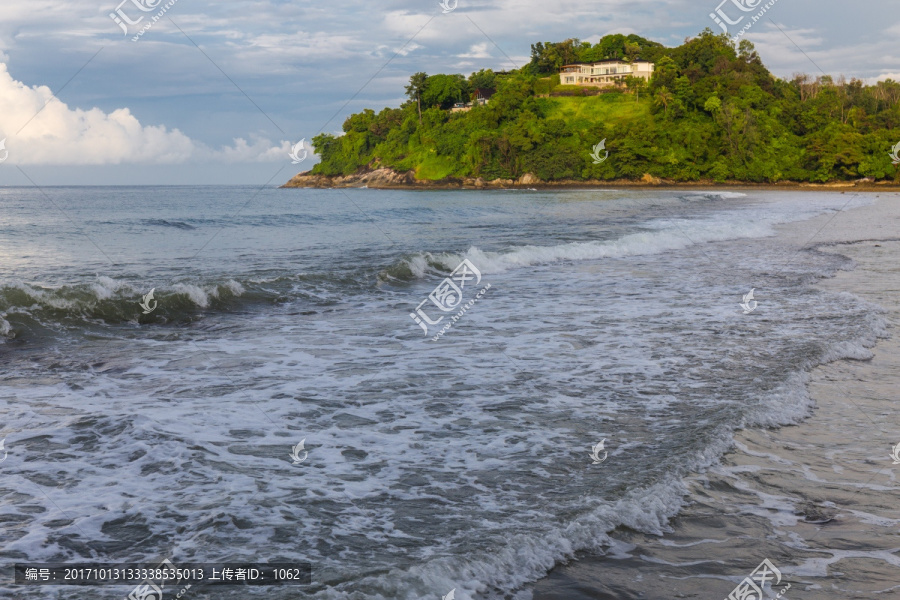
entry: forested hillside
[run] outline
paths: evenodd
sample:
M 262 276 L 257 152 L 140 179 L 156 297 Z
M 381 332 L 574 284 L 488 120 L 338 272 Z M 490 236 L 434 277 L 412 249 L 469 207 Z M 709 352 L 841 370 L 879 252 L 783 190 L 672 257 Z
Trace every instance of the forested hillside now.
M 532 45 L 532 61 L 517 71 L 497 73 L 485 69 L 469 76 L 416 73 L 406 90 L 409 100 L 402 107 L 356 113 L 343 123 L 344 136 L 321 134 L 312 139 L 320 160 L 312 174 L 346 175 L 382 167 L 414 172 L 418 179 L 468 178 L 516 178 L 529 172 L 543 180 L 638 179 L 645 174 L 677 181 L 713 180 L 821 182 L 864 178 L 897 180 L 899 167 L 892 164 L 891 150 L 900 140 L 900 83 L 888 80 L 871 86 L 841 77 L 796 75 L 789 81 L 778 79 L 767 70 L 751 43 L 745 40 L 736 48 L 728 36 L 707 30 L 677 48 L 669 48 L 637 36 L 608 35 L 595 44 L 570 40 Z M 609 59 L 650 60 L 657 64 L 650 84 L 630 77 L 622 88 L 586 95 L 582 88 L 559 85 L 558 68 L 564 63 Z M 488 103 L 465 112 L 449 112 L 454 103 L 493 93 Z M 597 165 L 591 157 L 592 147 L 603 140 L 610 158 Z

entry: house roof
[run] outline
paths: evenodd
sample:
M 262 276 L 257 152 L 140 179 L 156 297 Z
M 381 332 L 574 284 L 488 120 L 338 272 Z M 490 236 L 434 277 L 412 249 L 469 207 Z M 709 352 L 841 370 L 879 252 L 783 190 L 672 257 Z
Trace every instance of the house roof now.
M 587 65 L 589 66 L 601 64 L 611 64 L 609 63 L 628 64 L 641 63 L 654 64 L 650 61 L 642 60 L 628 61 L 621 59 L 606 59 L 604 60 L 591 62 L 579 63 L 574 63 L 563 65 L 559 68 L 578 66 L 583 66 Z

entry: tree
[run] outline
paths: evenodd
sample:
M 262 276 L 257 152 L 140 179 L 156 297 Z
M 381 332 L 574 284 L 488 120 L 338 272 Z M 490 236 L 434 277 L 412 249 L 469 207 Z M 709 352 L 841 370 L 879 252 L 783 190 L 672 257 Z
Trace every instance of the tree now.
M 626 60 L 630 62 L 637 60 L 640 56 L 642 49 L 640 45 L 636 43 L 630 42 L 625 42 L 624 47 L 624 52 Z
M 678 69 L 676 63 L 670 57 L 666 56 L 661 59 L 656 65 L 651 82 L 651 89 L 657 89 L 664 87 L 669 88 L 674 85 L 675 80 L 678 76 Z
M 755 46 L 748 39 L 742 39 L 738 46 L 738 55 L 741 60 L 747 63 L 751 63 L 761 61 L 755 49 Z
M 416 100 L 420 125 L 422 122 L 421 98 L 425 88 L 428 77 L 426 73 L 422 72 L 418 72 L 411 76 L 409 85 L 405 89 L 406 94 L 410 97 L 411 100 Z
M 450 75 L 438 74 L 427 78 L 421 98 L 422 102 L 428 107 L 438 106 L 445 109 L 450 108 L 455 102 L 460 102 L 467 93 L 468 84 L 463 76 L 459 74 Z
M 639 98 L 640 91 L 645 88 L 645 80 L 641 77 L 627 76 L 625 79 L 625 84 L 627 88 L 635 94 L 635 101 L 638 102 Z
M 722 108 L 722 102 L 717 96 L 713 95 L 708 98 L 704 105 L 704 110 L 714 115 Z
M 469 86 L 472 91 L 478 89 L 487 90 L 492 92 L 496 90 L 496 76 L 491 69 L 483 69 L 477 72 L 474 72 L 469 76 L 468 81 Z
M 663 106 L 665 113 L 666 115 L 668 110 L 669 105 L 673 102 L 674 96 L 671 92 L 667 87 L 663 86 L 657 92 L 656 102 L 658 106 Z

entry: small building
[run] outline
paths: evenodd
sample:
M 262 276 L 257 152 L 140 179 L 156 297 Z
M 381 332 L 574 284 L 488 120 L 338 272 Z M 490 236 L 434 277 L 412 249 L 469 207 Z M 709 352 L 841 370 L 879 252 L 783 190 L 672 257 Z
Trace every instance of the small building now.
M 476 88 L 472 96 L 472 102 L 465 103 L 463 102 L 457 102 L 451 107 L 450 112 L 464 112 L 470 110 L 473 105 L 486 105 L 489 101 L 490 97 L 495 93 L 494 90 L 489 90 L 480 88 Z
M 567 85 L 605 87 L 622 84 L 626 77 L 639 77 L 649 82 L 655 68 L 655 64 L 648 61 L 637 61 L 629 62 L 618 59 L 614 60 L 606 60 L 590 63 L 576 63 L 562 66 L 560 70 L 560 84 Z
M 494 94 L 495 90 L 480 88 L 476 88 L 474 94 L 474 101 L 476 104 L 483 105 L 487 104 L 490 99 Z

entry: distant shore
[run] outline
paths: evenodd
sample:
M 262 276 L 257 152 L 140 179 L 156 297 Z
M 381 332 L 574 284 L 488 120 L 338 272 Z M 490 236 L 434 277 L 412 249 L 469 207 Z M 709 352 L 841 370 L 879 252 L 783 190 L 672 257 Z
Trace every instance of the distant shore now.
M 718 182 L 710 180 L 683 182 L 661 179 L 647 174 L 640 180 L 619 179 L 613 180 L 568 180 L 544 181 L 529 173 L 515 179 L 452 178 L 437 180 L 416 179 L 414 171 L 400 172 L 384 168 L 343 176 L 314 175 L 309 171 L 298 174 L 281 187 L 286 188 L 316 188 L 320 189 L 345 188 L 440 190 L 541 189 L 591 189 L 600 187 L 690 189 L 699 188 L 737 188 L 801 190 L 844 190 L 867 191 L 900 190 L 900 181 L 876 181 L 869 179 L 820 183 L 785 181 L 774 183 L 760 183 L 737 181 Z

